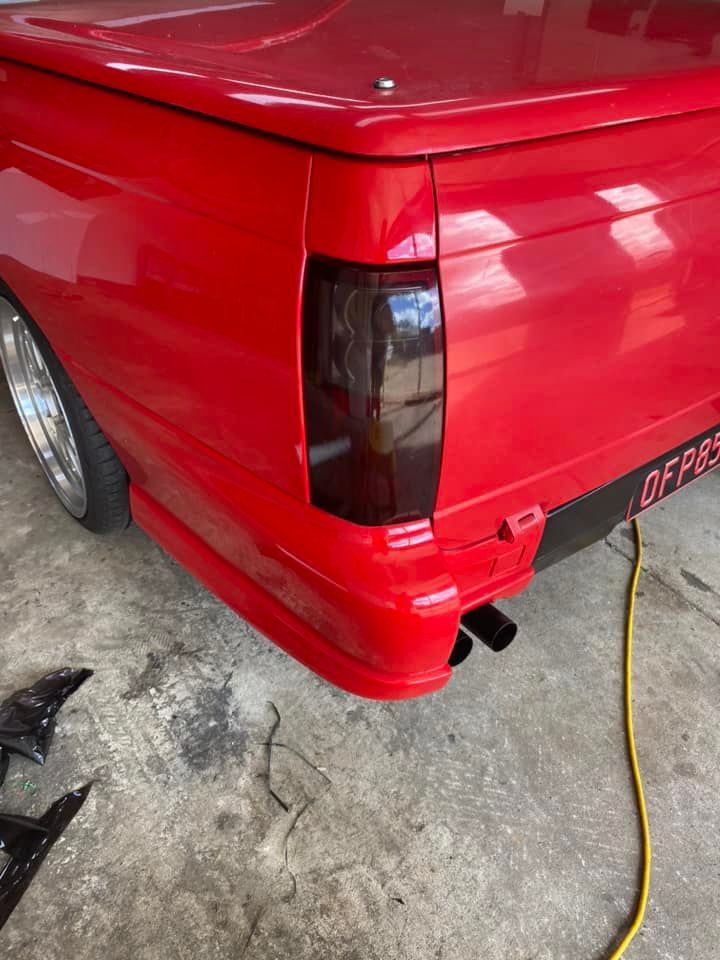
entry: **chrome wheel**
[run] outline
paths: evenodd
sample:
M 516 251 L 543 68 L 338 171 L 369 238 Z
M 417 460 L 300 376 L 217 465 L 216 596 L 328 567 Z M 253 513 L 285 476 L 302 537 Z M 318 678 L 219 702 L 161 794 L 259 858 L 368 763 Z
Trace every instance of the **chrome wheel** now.
M 87 509 L 87 492 L 77 447 L 73 432 L 55 383 L 30 329 L 14 306 L 6 299 L 0 297 L 0 355 L 16 409 L 32 446 L 53 488 L 66 509 L 77 518 L 83 517 Z

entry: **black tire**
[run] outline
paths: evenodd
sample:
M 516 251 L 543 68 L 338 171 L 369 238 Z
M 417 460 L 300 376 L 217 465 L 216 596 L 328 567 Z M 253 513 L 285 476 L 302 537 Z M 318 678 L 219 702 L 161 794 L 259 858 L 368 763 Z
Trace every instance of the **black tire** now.
M 65 411 L 80 462 L 86 494 L 86 511 L 84 516 L 73 516 L 86 529 L 97 534 L 112 534 L 124 530 L 130 523 L 128 480 L 126 471 L 41 330 L 4 285 L 0 283 L 0 295 L 10 302 L 27 326 L 48 369 Z

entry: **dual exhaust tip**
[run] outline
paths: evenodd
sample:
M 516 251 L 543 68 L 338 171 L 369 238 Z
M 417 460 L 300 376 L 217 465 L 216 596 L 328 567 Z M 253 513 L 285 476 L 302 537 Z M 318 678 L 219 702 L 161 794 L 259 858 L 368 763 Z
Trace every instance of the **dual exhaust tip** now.
M 461 617 L 457 638 L 448 662 L 450 667 L 456 667 L 468 657 L 476 640 L 480 641 L 497 653 L 507 648 L 516 636 L 518 628 L 516 623 L 491 604 L 487 604 L 465 614 Z

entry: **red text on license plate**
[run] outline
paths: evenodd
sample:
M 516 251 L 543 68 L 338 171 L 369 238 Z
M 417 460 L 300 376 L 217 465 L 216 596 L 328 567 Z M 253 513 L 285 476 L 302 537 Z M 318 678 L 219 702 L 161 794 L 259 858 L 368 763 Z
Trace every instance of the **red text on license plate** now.
M 627 519 L 634 517 L 720 465 L 720 431 L 716 427 L 713 431 L 692 441 L 686 448 L 673 451 L 664 462 L 660 461 L 648 471 L 638 486 L 628 508 Z

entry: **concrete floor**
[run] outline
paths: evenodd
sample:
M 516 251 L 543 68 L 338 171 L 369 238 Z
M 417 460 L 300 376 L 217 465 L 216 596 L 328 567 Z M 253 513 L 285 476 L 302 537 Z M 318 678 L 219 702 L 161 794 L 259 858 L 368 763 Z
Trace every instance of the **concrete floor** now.
M 208 960 L 216 957 L 255 960 L 601 960 L 631 911 L 638 882 L 638 832 L 620 719 L 624 599 L 632 545 L 625 530 L 543 575 L 523 597 L 504 605 L 522 624 L 519 640 L 503 655 L 478 650 L 443 692 L 421 701 L 384 705 L 355 699 L 327 686 L 274 647 L 207 593 L 135 527 L 115 540 L 89 536 L 55 503 L 11 411 L 4 385 L 0 389 L 0 697 L 60 664 L 95 667 L 97 674 L 65 707 L 50 763 L 44 770 L 15 760 L 1 800 L 3 809 L 37 815 L 67 789 L 94 778 L 93 794 L 2 933 L 9 955 L 48 960 Z M 647 565 L 641 587 L 636 654 L 637 735 L 649 798 L 655 848 L 653 891 L 646 926 L 628 955 L 633 960 L 702 960 L 718 957 L 720 936 L 720 562 L 718 516 L 719 472 L 646 517 Z M 281 716 L 272 768 L 273 787 L 290 808 L 287 813 L 268 795 L 265 743 L 275 720 L 270 700 Z M 35 797 L 22 786 L 26 777 L 38 784 Z

